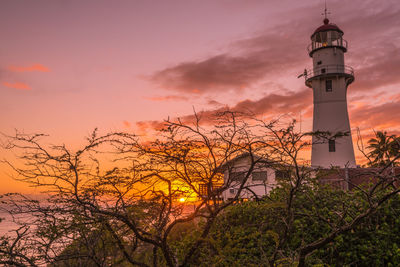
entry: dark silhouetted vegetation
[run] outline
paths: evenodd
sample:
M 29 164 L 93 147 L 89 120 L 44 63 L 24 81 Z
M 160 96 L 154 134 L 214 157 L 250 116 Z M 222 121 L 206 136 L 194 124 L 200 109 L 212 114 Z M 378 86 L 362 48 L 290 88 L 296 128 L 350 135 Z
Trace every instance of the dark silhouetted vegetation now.
M 5 148 L 13 151 L 20 157 L 18 162 L 6 161 L 16 174 L 16 179 L 43 190 L 42 200 L 38 200 L 19 194 L 8 194 L 1 196 L 5 208 L 18 225 L 13 234 L 0 237 L 0 264 L 13 266 L 226 266 L 303 266 L 315 264 L 361 265 L 398 264 L 398 185 L 399 176 L 391 169 L 400 156 L 396 154 L 384 158 L 384 165 L 370 170 L 369 176 L 376 178 L 375 183 L 364 187 L 354 185 L 354 190 L 348 192 L 322 185 L 318 182 L 326 173 L 310 167 L 301 157 L 304 150 L 310 147 L 310 136 L 317 133 L 296 133 L 294 122 L 284 127 L 277 122 L 266 122 L 239 113 L 223 112 L 201 124 L 201 117 L 195 113 L 193 123 L 167 121 L 155 140 L 143 140 L 134 134 L 122 133 L 99 134 L 95 130 L 81 149 L 71 149 L 64 145 L 46 145 L 45 135 L 27 135 L 18 133 L 4 141 Z M 261 199 L 240 203 L 241 193 L 246 187 L 246 181 L 258 163 L 284 173 L 271 194 Z M 241 155 L 248 157 L 249 163 L 234 197 L 223 202 L 219 196 L 231 187 L 233 180 L 222 181 L 222 171 L 232 169 L 231 160 Z M 207 195 L 200 193 L 199 184 L 205 185 Z M 338 178 L 348 182 L 338 171 Z

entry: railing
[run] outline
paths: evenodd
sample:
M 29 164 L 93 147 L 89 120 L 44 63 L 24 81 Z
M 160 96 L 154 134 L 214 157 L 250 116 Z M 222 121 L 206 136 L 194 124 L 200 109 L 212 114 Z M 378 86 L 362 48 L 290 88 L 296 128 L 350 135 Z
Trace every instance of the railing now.
M 344 65 L 324 65 L 311 69 L 305 70 L 304 75 L 305 79 L 307 80 L 316 76 L 335 73 L 344 74 L 354 76 L 354 71 L 352 67 Z
M 347 41 L 341 38 L 334 40 L 329 39 L 325 42 L 317 42 L 313 41 L 307 48 L 308 52 L 310 53 L 315 50 L 326 47 L 341 47 L 347 50 L 347 45 L 348 47 Z

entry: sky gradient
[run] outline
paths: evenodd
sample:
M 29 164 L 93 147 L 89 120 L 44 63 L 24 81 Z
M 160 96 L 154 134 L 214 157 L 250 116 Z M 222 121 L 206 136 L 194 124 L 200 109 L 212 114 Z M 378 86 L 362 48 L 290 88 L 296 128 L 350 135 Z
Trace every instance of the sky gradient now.
M 27 133 L 48 133 L 52 143 L 64 143 L 72 146 L 79 145 L 96 126 L 103 133 L 122 130 L 145 134 L 165 118 L 191 116 L 194 107 L 197 111 L 210 112 L 228 107 L 237 110 L 248 110 L 267 119 L 286 114 L 302 120 L 303 130 L 312 130 L 312 92 L 297 75 L 313 65 L 306 49 L 313 31 L 322 24 L 324 0 L 292 1 L 230 0 L 112 1 L 2 0 L 0 11 L 0 31 L 2 35 L 0 46 L 0 133 L 13 134 L 15 129 Z M 400 134 L 400 3 L 396 0 L 373 1 L 369 0 L 328 1 L 329 19 L 344 31 L 344 38 L 350 43 L 344 62 L 355 69 L 355 82 L 348 88 L 348 105 L 354 144 L 356 139 L 355 129 L 359 128 L 365 139 L 373 135 L 373 130 L 385 130 L 392 134 Z M 0 165 L 0 192 L 24 190 L 22 186 L 15 183 L 7 177 L 8 170 Z M 10 156 L 3 149 L 0 153 L 2 158 Z

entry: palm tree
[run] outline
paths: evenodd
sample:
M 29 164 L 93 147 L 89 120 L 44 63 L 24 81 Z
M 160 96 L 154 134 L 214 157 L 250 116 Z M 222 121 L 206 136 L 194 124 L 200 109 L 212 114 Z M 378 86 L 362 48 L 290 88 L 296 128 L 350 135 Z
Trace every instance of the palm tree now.
M 399 153 L 400 149 L 400 138 L 393 135 L 388 136 L 386 131 L 383 132 L 378 130 L 375 134 L 376 138 L 371 138 L 368 142 L 368 146 L 367 148 L 371 151 L 367 154 L 372 159 L 369 165 L 376 167 L 381 167 L 386 165 L 396 158 Z
M 397 161 L 399 160 L 400 154 L 400 137 L 393 136 L 391 143 L 391 157 Z

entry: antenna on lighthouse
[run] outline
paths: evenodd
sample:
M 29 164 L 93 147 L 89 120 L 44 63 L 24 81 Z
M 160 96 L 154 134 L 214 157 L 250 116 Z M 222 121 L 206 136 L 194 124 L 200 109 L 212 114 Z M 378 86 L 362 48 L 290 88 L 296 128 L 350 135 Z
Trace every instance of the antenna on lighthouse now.
M 328 12 L 327 5 L 327 1 L 325 0 L 325 6 L 324 13 L 320 14 L 325 16 L 325 19 L 327 19 L 327 15 L 332 13 Z

